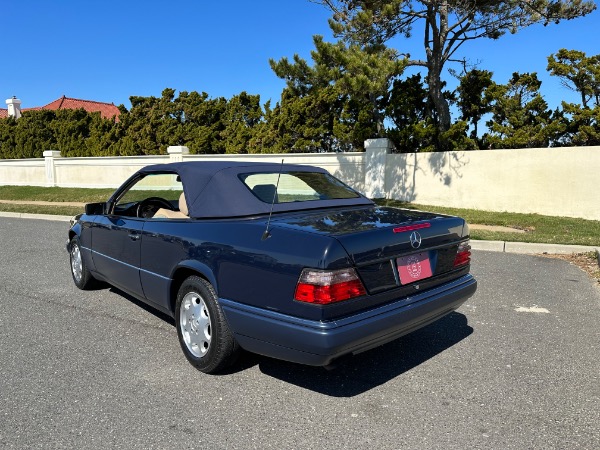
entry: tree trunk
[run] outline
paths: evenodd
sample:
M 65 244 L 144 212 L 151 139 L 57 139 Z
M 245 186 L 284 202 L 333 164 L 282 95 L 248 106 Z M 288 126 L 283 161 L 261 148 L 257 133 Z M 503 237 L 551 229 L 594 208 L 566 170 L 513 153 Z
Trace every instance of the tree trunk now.
M 448 3 L 442 2 L 436 7 L 432 1 L 427 8 L 427 18 L 425 38 L 425 46 L 427 58 L 427 64 L 428 72 L 427 79 L 429 90 L 429 95 L 434 107 L 436 113 L 437 127 L 440 134 L 449 130 L 451 125 L 451 119 L 449 105 L 443 94 L 443 83 L 441 79 L 441 73 L 445 62 L 443 53 L 448 31 Z
M 435 108 L 437 119 L 437 125 L 439 132 L 445 132 L 449 130 L 451 125 L 451 119 L 449 105 L 443 94 L 443 84 L 441 79 L 439 70 L 430 65 L 428 76 L 429 94 Z

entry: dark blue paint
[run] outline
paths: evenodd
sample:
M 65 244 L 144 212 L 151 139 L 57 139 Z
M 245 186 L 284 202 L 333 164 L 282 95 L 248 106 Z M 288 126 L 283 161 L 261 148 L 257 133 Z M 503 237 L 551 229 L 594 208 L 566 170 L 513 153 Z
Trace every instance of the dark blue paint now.
M 141 242 L 141 232 L 145 221 L 141 219 L 115 216 L 100 216 L 91 226 L 90 230 L 95 270 L 100 273 L 113 284 L 127 292 L 138 297 L 143 295 L 139 274 Z
M 477 283 L 471 275 L 467 275 L 442 286 L 417 295 L 408 303 L 404 297 L 386 305 L 334 321 L 326 322 L 302 320 L 295 317 L 254 309 L 221 298 L 221 302 L 228 321 L 240 345 L 249 351 L 294 362 L 311 365 L 327 365 L 341 356 L 359 353 L 393 340 L 430 323 L 455 310 L 476 291 Z

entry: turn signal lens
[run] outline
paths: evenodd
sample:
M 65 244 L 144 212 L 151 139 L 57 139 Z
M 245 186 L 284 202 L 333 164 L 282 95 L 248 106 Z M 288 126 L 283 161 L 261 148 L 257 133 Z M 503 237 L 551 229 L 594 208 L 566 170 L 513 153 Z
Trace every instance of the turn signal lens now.
M 342 301 L 361 296 L 367 293 L 355 270 L 351 268 L 334 271 L 326 271 L 311 269 L 304 269 L 301 274 L 297 285 L 294 298 L 298 301 L 319 304 L 327 304 Z
M 454 263 L 455 268 L 469 264 L 471 259 L 471 251 L 470 241 L 468 240 L 460 243 L 459 245 Z

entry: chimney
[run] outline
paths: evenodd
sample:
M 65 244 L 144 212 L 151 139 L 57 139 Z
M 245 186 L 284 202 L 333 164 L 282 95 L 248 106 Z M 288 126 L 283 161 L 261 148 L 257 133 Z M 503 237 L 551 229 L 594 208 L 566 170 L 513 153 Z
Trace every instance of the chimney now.
M 7 113 L 9 117 L 13 117 L 16 119 L 20 118 L 22 114 L 21 109 L 21 100 L 16 98 L 14 95 L 11 99 L 6 99 L 6 103 L 8 107 L 8 113 Z

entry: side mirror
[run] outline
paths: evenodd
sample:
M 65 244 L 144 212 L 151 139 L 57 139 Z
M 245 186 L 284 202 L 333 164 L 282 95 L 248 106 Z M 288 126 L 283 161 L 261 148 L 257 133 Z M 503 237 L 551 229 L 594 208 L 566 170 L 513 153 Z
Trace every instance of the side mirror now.
M 106 207 L 106 203 L 102 202 L 100 203 L 89 203 L 85 205 L 85 214 L 88 215 L 101 215 L 105 214 Z

